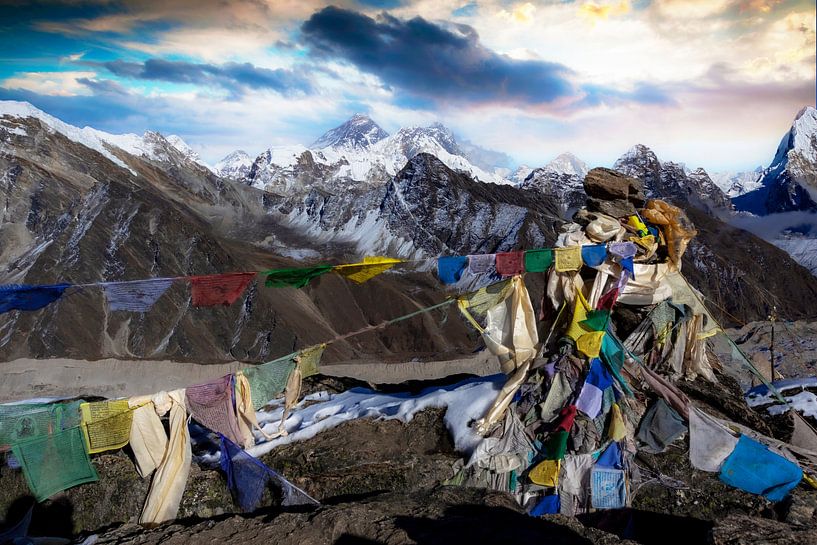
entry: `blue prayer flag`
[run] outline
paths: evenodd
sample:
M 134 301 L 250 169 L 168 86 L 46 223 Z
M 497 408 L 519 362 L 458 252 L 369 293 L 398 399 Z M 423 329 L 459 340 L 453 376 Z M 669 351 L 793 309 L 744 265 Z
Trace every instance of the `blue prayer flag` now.
M 449 257 L 442 257 L 438 258 L 438 275 L 441 281 L 446 284 L 453 284 L 459 281 L 463 272 L 463 271 L 468 264 L 468 256 L 451 256 Z
M 582 247 L 582 258 L 585 264 L 590 267 L 596 267 L 601 265 L 607 258 L 607 250 L 605 245 L 587 245 Z
M 60 284 L 35 286 L 29 285 L 14 285 L 0 286 L 0 313 L 7 312 L 13 310 L 22 310 L 31 311 L 40 309 L 55 301 L 60 298 L 63 294 L 72 285 L 65 283 Z
M 558 514 L 560 511 L 560 498 L 558 494 L 552 494 L 554 495 L 545 496 L 531 509 L 530 514 L 532 516 L 541 516 L 547 514 Z
M 777 502 L 783 500 L 792 489 L 796 487 L 802 478 L 802 471 L 798 465 L 771 451 L 764 445 L 742 434 L 735 448 L 724 462 L 719 476 L 721 481 L 729 485 L 751 493 L 762 495 L 771 501 Z

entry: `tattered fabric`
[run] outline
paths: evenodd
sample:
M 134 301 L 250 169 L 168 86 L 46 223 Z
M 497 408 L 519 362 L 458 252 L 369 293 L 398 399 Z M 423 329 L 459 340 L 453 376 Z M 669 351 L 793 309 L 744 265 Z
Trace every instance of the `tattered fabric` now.
M 319 372 L 320 360 L 327 344 L 322 344 L 310 347 L 303 350 L 294 358 L 297 363 L 303 378 L 307 378 L 316 374 Z
M 800 481 L 803 474 L 798 465 L 771 451 L 764 445 L 742 434 L 733 452 L 724 462 L 719 477 L 726 484 L 754 494 L 762 495 L 771 501 L 776 502 L 783 500 Z
M 191 277 L 192 305 L 198 307 L 222 305 L 231 305 L 241 296 L 246 288 L 253 279 L 257 273 L 230 273 L 224 274 Z
M 176 518 L 189 473 L 192 456 L 191 446 L 187 423 L 187 413 L 185 405 L 185 391 L 180 389 L 169 392 L 161 392 L 146 398 L 131 398 L 130 403 L 137 406 L 147 403 L 154 408 L 157 416 L 162 416 L 170 411 L 169 422 L 170 433 L 160 462 L 155 471 L 148 494 L 139 522 L 143 524 L 156 524 Z M 158 445 L 137 445 L 134 450 L 146 451 L 156 449 Z M 159 435 L 158 429 L 142 435 L 147 438 L 154 438 Z M 143 421 L 148 427 L 161 422 L 157 418 Z M 131 446 L 142 439 L 131 435 Z
M 30 311 L 37 310 L 44 307 L 60 298 L 63 294 L 72 285 L 65 283 L 60 284 L 36 286 L 26 285 L 10 285 L 0 286 L 0 313 L 7 312 L 13 310 Z
M 238 427 L 237 417 L 234 408 L 233 398 L 232 377 L 229 375 L 213 380 L 203 384 L 193 386 L 186 388 L 186 396 L 187 410 L 199 423 L 211 430 L 221 433 L 235 443 L 241 443 L 244 439 Z
M 529 250 L 524 253 L 524 267 L 527 272 L 546 272 L 551 267 L 553 260 L 553 251 L 550 249 L 539 249 L 535 250 Z
M 593 467 L 593 460 L 591 454 L 567 454 L 562 462 L 562 472 L 559 482 L 559 495 L 561 499 L 560 513 L 569 516 L 573 516 L 584 511 L 590 491 L 591 485 L 590 480 Z
M 302 490 L 257 459 L 253 457 L 227 438 L 220 434 L 220 465 L 226 476 L 228 486 L 236 502 L 244 512 L 250 512 L 255 510 L 260 506 L 263 495 L 270 481 L 274 481 L 281 491 L 281 505 L 285 506 L 308 505 L 319 505 L 319 503 Z
M 502 252 L 496 254 L 496 269 L 498 274 L 502 276 L 514 276 L 525 272 L 524 261 L 525 252 L 519 251 L 514 252 Z
M 332 270 L 334 266 L 328 265 L 319 265 L 311 267 L 275 269 L 266 271 L 262 274 L 266 275 L 265 287 L 273 287 L 282 288 L 286 287 L 299 288 L 303 288 L 312 280 Z
M 605 261 L 607 257 L 607 248 L 603 245 L 586 245 L 582 247 L 582 260 L 587 266 L 596 267 Z
M 459 281 L 465 268 L 468 263 L 468 256 L 448 256 L 446 257 L 439 257 L 437 261 L 438 269 L 438 278 L 445 284 L 454 284 Z
M 113 282 L 101 284 L 110 310 L 115 311 L 147 312 L 175 281 L 171 278 L 155 278 L 144 280 L 125 282 Z
M 687 430 L 687 426 L 683 418 L 666 403 L 663 399 L 659 398 L 647 411 L 640 422 L 636 437 L 642 444 L 642 449 L 646 452 L 653 454 L 663 453 L 671 443 L 685 434 Z
M 703 471 L 714 472 L 719 472 L 725 460 L 734 450 L 738 442 L 738 437 L 722 423 L 713 417 L 694 407 L 690 407 L 689 414 L 690 449 L 689 456 L 692 466 Z
M 403 260 L 393 258 L 376 256 L 368 256 L 360 263 L 334 266 L 333 271 L 356 283 L 361 284 L 390 269 L 396 264 L 403 262 Z
M 66 430 L 56 431 L 51 434 L 15 443 L 12 447 L 13 454 L 22 467 L 25 478 L 33 494 L 39 503 L 61 491 L 82 484 L 98 480 L 98 475 L 91 462 L 85 449 L 83 436 L 79 426 Z

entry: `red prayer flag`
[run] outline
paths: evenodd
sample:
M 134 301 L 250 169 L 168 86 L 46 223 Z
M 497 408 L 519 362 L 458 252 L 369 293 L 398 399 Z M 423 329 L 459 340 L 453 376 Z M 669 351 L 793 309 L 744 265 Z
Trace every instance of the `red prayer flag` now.
M 615 304 L 619 295 L 619 290 L 617 287 L 611 289 L 606 293 L 600 297 L 597 306 L 597 310 L 611 310 Z
M 190 277 L 192 291 L 192 304 L 197 307 L 223 305 L 231 305 L 239 298 L 257 273 L 233 273 Z
M 569 432 L 573 424 L 577 411 L 577 407 L 574 405 L 570 405 L 562 409 L 558 418 L 558 423 L 554 431 L 564 431 Z
M 498 274 L 502 276 L 512 276 L 524 273 L 524 251 L 519 251 L 517 252 L 505 252 L 496 254 L 496 269 Z

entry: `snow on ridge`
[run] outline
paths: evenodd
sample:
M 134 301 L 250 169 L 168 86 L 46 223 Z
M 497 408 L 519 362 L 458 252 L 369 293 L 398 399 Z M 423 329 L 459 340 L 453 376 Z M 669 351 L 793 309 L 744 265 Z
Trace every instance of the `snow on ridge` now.
M 86 126 L 82 129 L 68 124 L 38 109 L 28 102 L 10 101 L 0 101 L 0 117 L 33 118 L 37 119 L 50 129 L 61 134 L 67 138 L 83 145 L 100 153 L 115 164 L 136 174 L 133 170 L 111 152 L 107 146 L 111 144 L 108 138 L 116 136 Z M 134 135 L 122 135 L 126 136 L 136 136 Z

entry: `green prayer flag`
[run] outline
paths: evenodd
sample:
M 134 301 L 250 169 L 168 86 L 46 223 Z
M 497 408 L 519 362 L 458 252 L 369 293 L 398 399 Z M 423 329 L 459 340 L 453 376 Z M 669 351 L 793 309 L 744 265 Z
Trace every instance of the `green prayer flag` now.
M 328 265 L 318 265 L 318 266 L 298 268 L 274 269 L 263 272 L 266 276 L 266 287 L 289 287 L 300 288 L 304 287 L 313 279 L 332 270 L 334 266 Z
M 12 444 L 12 451 L 20 464 L 30 488 L 37 501 L 41 502 L 61 491 L 82 484 L 98 480 L 98 475 L 87 454 L 81 428 L 76 427 Z
M 567 443 L 569 435 L 569 432 L 563 430 L 553 433 L 551 433 L 543 446 L 542 452 L 546 460 L 563 460 L 567 449 Z
M 64 403 L 30 403 L 6 405 L 0 405 L 0 451 L 8 450 L 13 443 L 46 435 L 67 428 L 79 426 L 80 422 L 79 406 L 81 401 Z
M 525 250 L 524 262 L 526 272 L 544 272 L 549 269 L 553 261 L 553 253 L 551 249 Z
M 593 331 L 605 331 L 609 322 L 610 316 L 610 310 L 603 309 L 605 310 L 592 310 L 587 313 L 587 318 L 579 323 Z
M 245 368 L 242 372 L 249 382 L 251 395 L 254 408 L 258 410 L 277 397 L 284 391 L 290 374 L 295 367 L 295 363 L 290 355 L 258 366 Z

